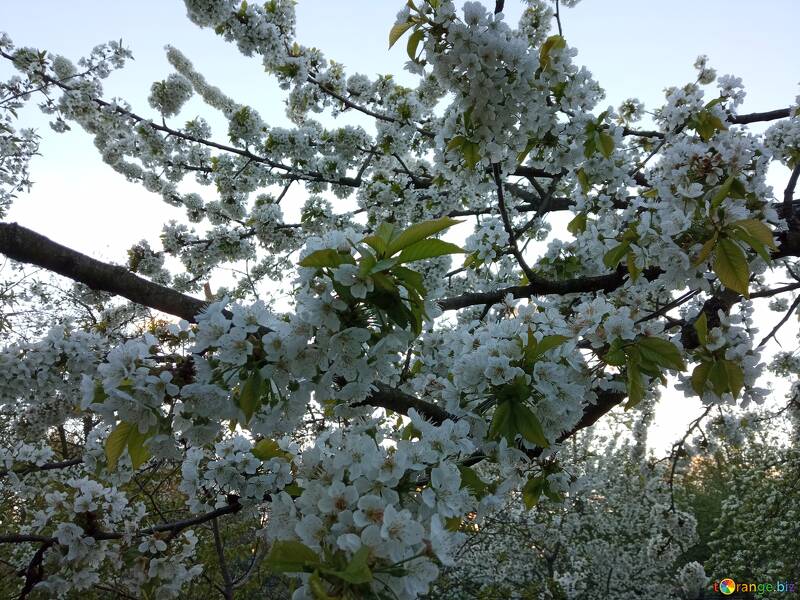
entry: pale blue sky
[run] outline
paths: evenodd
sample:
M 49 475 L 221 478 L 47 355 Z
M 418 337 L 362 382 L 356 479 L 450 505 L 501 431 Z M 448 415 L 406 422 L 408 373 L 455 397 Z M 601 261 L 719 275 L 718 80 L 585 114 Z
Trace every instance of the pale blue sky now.
M 584 0 L 574 9 L 563 9 L 562 19 L 566 41 L 580 51 L 576 63 L 586 65 L 609 94 L 604 105 L 618 105 L 624 98 L 639 97 L 649 109 L 661 103 L 663 87 L 685 84 L 696 76 L 692 64 L 699 54 L 707 54 L 719 74 L 731 73 L 743 78 L 748 93 L 743 112 L 759 111 L 789 106 L 800 91 L 799 42 L 800 3 L 795 0 L 670 0 Z M 0 0 L 0 31 L 6 31 L 18 46 L 36 46 L 77 59 L 99 43 L 118 38 L 134 51 L 135 60 L 108 80 L 105 95 L 125 97 L 138 113 L 153 115 L 146 102 L 151 83 L 171 73 L 162 48 L 169 43 L 181 49 L 207 78 L 231 96 L 256 107 L 269 124 L 286 126 L 280 89 L 264 73 L 258 58 L 247 59 L 209 30 L 201 30 L 189 22 L 180 0 L 26 0 Z M 100 161 L 89 136 L 78 130 L 59 136 L 49 131 L 47 120 L 34 110 L 23 112 L 26 125 L 39 127 L 44 137 L 41 148 L 42 157 L 34 160 L 32 177 L 36 183 L 31 194 L 21 196 L 8 217 L 72 247 L 107 261 L 123 262 L 127 247 L 145 237 L 156 245 L 163 221 L 170 218 L 182 219 L 182 211 L 168 207 L 156 196 L 123 180 Z M 386 35 L 404 0 L 298 0 L 298 41 L 321 48 L 327 56 L 344 64 L 349 72 L 400 74 L 406 57 L 403 43 L 388 52 Z M 683 418 L 693 418 L 697 403 L 675 397 L 658 412 L 664 425 L 656 430 L 656 445 L 664 448 Z M 506 0 L 507 19 L 515 23 L 522 9 L 522 2 Z M 213 113 L 194 99 L 180 116 Z M 779 194 L 788 174 L 778 169 L 770 177 Z M 11 74 L 8 64 L 0 64 L 0 78 Z M 218 125 L 214 130 L 224 138 L 225 129 Z
M 742 77 L 748 90 L 745 111 L 765 110 L 789 105 L 798 93 L 800 43 L 797 36 L 800 4 L 793 0 L 706 0 L 658 2 L 643 0 L 584 0 L 574 9 L 563 9 L 562 20 L 567 41 L 579 49 L 578 63 L 586 65 L 608 92 L 607 102 L 616 105 L 623 99 L 636 95 L 650 108 L 660 103 L 663 88 L 694 79 L 692 64 L 698 54 L 707 54 L 720 74 L 732 73 Z M 146 101 L 151 83 L 171 72 L 162 48 L 169 43 L 181 49 L 209 79 L 235 98 L 254 105 L 270 124 L 285 125 L 281 91 L 263 71 L 257 58 L 247 59 L 209 30 L 201 30 L 187 20 L 183 3 L 178 0 L 101 1 L 97 0 L 0 0 L 0 30 L 7 31 L 18 45 L 38 46 L 76 59 L 96 44 L 119 38 L 134 51 L 135 60 L 108 80 L 105 93 L 126 98 L 138 112 L 150 114 Z M 137 186 L 124 182 L 100 162 L 88 136 L 79 130 L 60 137 L 48 132 L 46 119 L 29 110 L 25 115 L 26 122 L 39 126 L 45 136 L 41 149 L 43 157 L 34 161 L 33 179 L 38 182 L 31 195 L 20 199 L 9 216 L 67 243 L 109 259 L 120 258 L 120 252 L 143 236 L 157 238 L 161 219 L 153 219 L 153 212 L 180 217 Z M 298 37 L 303 44 L 319 46 L 327 56 L 345 64 L 350 72 L 400 74 L 405 55 L 403 44 L 388 52 L 387 34 L 402 0 L 298 0 Z M 131 224 L 126 232 L 99 228 L 96 218 L 113 215 Z M 506 0 L 507 19 L 515 23 L 523 7 L 518 0 Z M 183 114 L 214 114 L 195 99 Z M 10 72 L 7 64 L 0 64 L 0 77 Z

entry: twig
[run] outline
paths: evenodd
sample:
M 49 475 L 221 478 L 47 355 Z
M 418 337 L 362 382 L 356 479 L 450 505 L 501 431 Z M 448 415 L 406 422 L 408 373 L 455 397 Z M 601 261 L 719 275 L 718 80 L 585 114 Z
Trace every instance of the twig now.
M 783 216 L 786 221 L 790 229 L 796 229 L 797 225 L 794 214 L 793 199 L 794 191 L 800 176 L 800 160 L 795 166 L 791 174 L 786 188 L 784 193 L 783 206 Z
M 224 584 L 224 589 L 223 594 L 226 600 L 233 600 L 233 584 L 224 555 L 224 548 L 219 529 L 217 518 L 212 518 L 211 523 L 214 540 L 215 550 L 218 556 L 220 569 Z
M 493 175 L 497 190 L 499 208 L 504 227 L 509 239 L 509 247 L 526 276 L 529 282 L 536 280 L 537 276 L 527 263 L 521 253 L 518 247 L 513 227 L 511 223 L 507 212 L 504 198 L 503 185 L 500 173 L 500 166 L 497 162 L 492 165 Z
M 774 337 L 782 326 L 787 322 L 789 318 L 794 312 L 800 304 L 800 294 L 794 301 L 789 308 L 781 320 L 763 340 L 759 343 L 758 347 L 764 346 L 770 339 Z

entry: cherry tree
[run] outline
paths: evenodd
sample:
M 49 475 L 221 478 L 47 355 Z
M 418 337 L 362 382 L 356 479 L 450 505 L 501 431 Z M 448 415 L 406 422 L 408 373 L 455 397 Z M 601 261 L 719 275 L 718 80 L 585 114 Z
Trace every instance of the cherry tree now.
M 103 263 L 12 222 L 0 222 L 0 251 L 18 264 L 36 266 L 73 282 L 48 295 L 43 283 L 29 284 L 18 303 L 48 306 L 47 317 L 19 317 L 0 354 L 0 484 L 3 500 L 0 527 L 3 565 L 17 576 L 12 593 L 56 598 L 96 590 L 122 597 L 177 597 L 197 589 L 231 598 L 255 587 L 293 598 L 415 598 L 428 592 L 443 566 L 453 565 L 465 541 L 510 502 L 560 502 L 577 537 L 588 524 L 577 510 L 584 490 L 563 466 L 581 457 L 565 448 L 587 428 L 621 410 L 650 415 L 665 385 L 701 399 L 706 415 L 756 406 L 765 401 L 763 354 L 778 328 L 759 338 L 752 316 L 767 297 L 787 321 L 796 310 L 800 245 L 794 195 L 800 171 L 800 121 L 790 98 L 765 113 L 741 113 L 744 89 L 735 75 L 719 76 L 702 56 L 695 81 L 667 89 L 648 126 L 638 99 L 612 107 L 561 31 L 562 3 L 528 0 L 520 23 L 507 23 L 500 0 L 492 10 L 478 2 L 410 0 L 387 27 L 389 45 L 405 44 L 416 86 L 356 74 L 296 38 L 293 1 L 184 0 L 191 21 L 236 45 L 244 56 L 256 55 L 285 92 L 291 128 L 272 127 L 257 110 L 215 88 L 177 47 L 166 49 L 174 73 L 152 85 L 147 108 L 104 96 L 102 80 L 132 57 L 119 42 L 98 46 L 76 63 L 51 51 L 17 46 L 0 36 L 0 56 L 19 73 L 0 87 L 0 218 L 30 182 L 28 162 L 37 151 L 37 134 L 19 125 L 16 111 L 35 97 L 58 133 L 78 127 L 89 133 L 106 165 L 185 212 L 185 220 L 165 223 L 159 241 L 145 239 L 130 249 L 126 266 Z M 685 452 L 685 436 L 668 465 L 640 485 L 651 505 L 626 507 L 644 523 L 668 523 L 679 547 L 692 538 L 691 520 L 663 496 Z M 194 94 L 225 118 L 228 132 L 214 132 L 202 116 L 186 121 L 181 109 Z M 786 165 L 792 174 L 777 197 L 765 179 L 770 164 Z M 297 220 L 285 220 L 287 194 L 296 187 L 307 192 Z M 687 589 L 706 581 L 701 568 L 687 564 L 675 579 Z M 619 461 L 583 465 L 596 482 Z M 368 127 L 334 124 L 343 113 L 360 115 Z M 568 563 L 572 577 L 591 567 L 589 559 Z M 290 303 L 269 296 L 279 286 L 290 287 Z M 604 522 L 602 505 L 586 512 L 598 528 Z M 212 290 L 208 281 L 224 272 L 225 287 Z M 608 493 L 625 507 L 624 484 Z M 569 215 L 562 229 L 551 226 L 558 213 Z M 752 123 L 770 123 L 762 134 L 750 130 Z

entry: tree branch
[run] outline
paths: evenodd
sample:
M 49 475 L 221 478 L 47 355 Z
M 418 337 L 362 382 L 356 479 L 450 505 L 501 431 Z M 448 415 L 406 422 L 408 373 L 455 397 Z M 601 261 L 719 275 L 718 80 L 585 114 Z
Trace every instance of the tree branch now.
M 0 223 L 0 252 L 14 260 L 39 266 L 86 285 L 95 290 L 103 291 L 122 296 L 133 302 L 194 322 L 196 315 L 206 308 L 207 303 L 137 276 L 121 266 L 115 266 L 107 264 L 52 241 L 48 238 L 15 223 Z

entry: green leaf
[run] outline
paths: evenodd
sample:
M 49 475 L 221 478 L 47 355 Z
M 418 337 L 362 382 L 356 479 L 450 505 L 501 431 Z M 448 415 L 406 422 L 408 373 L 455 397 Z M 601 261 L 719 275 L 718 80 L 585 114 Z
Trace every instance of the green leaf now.
M 418 62 L 417 55 L 417 51 L 419 44 L 424 38 L 425 33 L 423 29 L 419 29 L 415 30 L 409 38 L 407 45 L 407 53 L 411 61 Z
M 125 422 L 120 422 L 111 433 L 106 440 L 105 445 L 105 453 L 107 461 L 108 470 L 111 471 L 115 470 L 119 458 L 127 445 L 129 435 L 133 425 Z
M 542 45 L 540 51 L 540 59 L 539 63 L 542 70 L 547 69 L 551 64 L 550 52 L 555 49 L 563 49 L 566 45 L 565 39 L 559 35 L 553 35 L 546 39 Z
M 772 231 L 763 222 L 756 219 L 744 219 L 730 224 L 730 227 L 745 231 L 748 235 L 757 240 L 769 248 L 774 250 L 777 249 Z
M 759 240 L 753 237 L 748 233 L 741 229 L 736 229 L 732 231 L 733 237 L 745 243 L 759 255 L 765 262 L 770 263 L 772 262 L 772 258 L 766 246 Z
M 642 353 L 647 358 L 652 357 L 653 362 L 666 368 L 681 371 L 685 370 L 685 365 L 680 351 L 677 347 L 667 340 L 658 337 L 650 336 L 643 336 L 638 339 L 636 344 Z
M 286 453 L 281 449 L 277 441 L 265 438 L 256 443 L 251 451 L 255 457 L 263 461 L 267 461 L 273 458 L 280 457 L 284 457 Z
M 368 251 L 365 250 L 362 252 L 363 256 L 358 263 L 358 271 L 359 275 L 363 277 L 366 276 L 377 262 L 376 257 Z
M 493 438 L 504 437 L 513 441 L 513 426 L 511 423 L 512 414 L 511 407 L 512 401 L 506 401 L 497 404 L 492 419 L 489 430 L 489 437 Z
M 387 248 L 387 255 L 391 256 L 419 241 L 429 237 L 462 221 L 447 217 L 442 217 L 437 219 L 426 221 L 412 225 L 393 238 Z
M 567 230 L 574 235 L 584 232 L 586 229 L 588 218 L 588 214 L 581 212 L 576 215 L 567 225 Z
M 713 237 L 705 242 L 702 247 L 700 251 L 694 261 L 692 261 L 692 266 L 696 267 L 707 260 L 710 256 L 717 242 L 718 236 L 716 232 Z
M 529 331 L 529 343 L 526 347 L 525 356 L 525 363 L 531 365 L 547 352 L 559 346 L 570 338 L 563 335 L 555 335 L 545 336 L 537 343 L 535 339 Z
M 716 395 L 720 396 L 730 389 L 727 371 L 722 361 L 716 361 L 711 364 L 708 374 L 708 380 L 711 384 L 713 390 Z
M 734 179 L 734 175 L 730 175 L 723 183 L 718 189 L 716 193 L 712 196 L 711 201 L 711 205 L 712 209 L 718 208 L 721 203 L 727 198 L 730 193 L 731 189 Z
M 542 448 L 547 448 L 549 443 L 542 429 L 541 423 L 536 415 L 525 405 L 519 402 L 512 403 L 512 419 L 515 423 L 516 429 L 524 438 Z
M 583 168 L 579 168 L 576 172 L 576 175 L 582 190 L 584 193 L 588 192 L 591 186 L 588 177 Z
M 389 33 L 389 48 L 391 48 L 402 36 L 409 29 L 415 24 L 409 20 L 401 23 L 396 23 L 391 29 Z
M 481 159 L 479 144 L 467 140 L 461 147 L 466 166 L 470 169 L 474 169 L 475 167 Z
M 465 252 L 460 247 L 454 244 L 437 239 L 425 239 L 411 245 L 404 249 L 396 259 L 398 264 L 402 264 L 440 256 Z
M 365 244 L 371 247 L 377 253 L 380 255 L 384 253 L 387 245 L 385 241 L 376 235 L 372 235 L 360 240 Z
M 332 596 L 327 593 L 326 584 L 320 576 L 318 571 L 314 571 L 309 579 L 309 588 L 310 588 L 313 600 L 340 600 L 340 596 Z
M 603 360 L 608 364 L 612 366 L 623 366 L 626 361 L 626 357 L 625 353 L 622 349 L 618 348 L 617 349 L 613 349 L 608 352 L 603 356 Z
M 382 222 L 375 231 L 375 235 L 387 243 L 393 238 L 396 232 L 395 227 L 392 223 L 386 222 Z
M 600 150 L 604 157 L 608 159 L 612 156 L 613 152 L 615 146 L 613 137 L 609 134 L 605 132 L 600 132 L 598 135 L 597 145 L 599 146 Z
M 589 159 L 595 154 L 597 149 L 595 135 L 590 135 L 592 136 L 588 137 L 584 144 L 584 154 L 585 158 Z
M 298 541 L 288 540 L 280 540 L 274 542 L 265 560 L 265 562 L 272 571 L 277 573 L 290 572 L 299 572 L 303 571 L 307 568 L 312 568 L 320 564 L 320 558 L 312 549 Z
M 467 489 L 476 497 L 480 499 L 486 495 L 487 491 L 487 484 L 483 481 L 480 478 L 474 469 L 464 465 L 459 465 L 458 468 L 461 474 L 461 487 Z
M 300 261 L 299 265 L 302 267 L 310 267 L 321 268 L 326 267 L 331 268 L 335 268 L 344 263 L 354 264 L 355 262 L 352 256 L 348 253 L 341 253 L 333 249 L 323 249 L 311 253 Z
M 524 161 L 529 153 L 537 146 L 538 140 L 533 139 L 529 139 L 529 140 L 524 149 L 518 154 L 517 159 L 517 163 L 520 164 Z
M 373 581 L 373 575 L 368 565 L 368 560 L 370 551 L 368 546 L 362 546 L 359 550 L 355 552 L 345 569 L 336 573 L 337 577 L 347 582 L 355 585 L 369 583 Z
M 401 266 L 397 266 L 392 269 L 393 274 L 399 279 L 401 280 L 404 287 L 409 290 L 413 290 L 422 296 L 424 296 L 427 292 L 424 286 L 424 279 L 422 275 L 416 271 Z
M 464 136 L 459 135 L 452 138 L 448 143 L 446 147 L 446 151 L 451 151 L 462 147 L 467 140 Z
M 734 398 L 738 398 L 740 392 L 744 385 L 744 372 L 739 364 L 730 360 L 724 359 L 719 361 L 726 375 L 728 391 L 730 391 Z
M 619 263 L 626 254 L 630 246 L 630 242 L 623 242 L 623 243 L 606 252 L 603 258 L 603 262 L 605 266 L 611 269 L 616 268 Z
M 641 273 L 641 269 L 636 265 L 635 255 L 632 250 L 629 249 L 626 255 L 626 265 L 628 269 L 632 281 L 636 282 Z
M 138 425 L 133 425 L 128 438 L 128 451 L 131 461 L 133 470 L 136 470 L 150 458 L 150 453 L 144 443 L 149 436 L 149 433 L 142 434 L 139 430 Z
M 706 345 L 708 341 L 708 331 L 707 316 L 705 312 L 701 312 L 699 316 L 696 320 L 694 324 L 695 329 L 697 333 L 698 339 L 701 345 Z
M 528 511 L 538 504 L 540 498 L 544 494 L 549 482 L 548 481 L 546 475 L 538 475 L 540 476 L 531 477 L 526 483 L 522 490 L 523 501 Z
M 702 397 L 705 391 L 707 381 L 709 377 L 709 374 L 712 364 L 708 362 L 703 362 L 696 366 L 693 371 L 691 377 L 691 382 L 692 388 L 698 396 Z
M 645 396 L 645 390 L 642 375 L 639 366 L 629 359 L 627 363 L 627 381 L 628 401 L 625 406 L 626 410 L 633 408 L 641 402 Z
M 254 369 L 242 387 L 237 404 L 244 414 L 245 418 L 246 425 L 261 406 L 263 388 L 264 380 L 258 369 Z
M 149 432 L 144 434 L 139 432 L 138 425 L 124 422 L 120 422 L 111 433 L 106 440 L 105 449 L 108 471 L 115 471 L 119 458 L 127 446 L 133 469 L 136 469 L 149 459 L 150 453 L 144 445 L 144 443 L 149 436 Z
M 383 272 L 392 268 L 398 263 L 397 259 L 393 258 L 389 258 L 387 259 L 383 259 L 375 263 L 368 272 L 369 276 L 370 275 L 377 273 Z
M 741 294 L 746 298 L 749 297 L 749 267 L 743 250 L 734 242 L 726 238 L 722 238 L 717 245 L 715 252 L 715 260 L 713 266 L 713 270 L 717 275 L 722 283 L 726 287 Z

